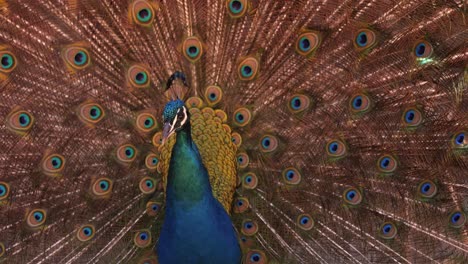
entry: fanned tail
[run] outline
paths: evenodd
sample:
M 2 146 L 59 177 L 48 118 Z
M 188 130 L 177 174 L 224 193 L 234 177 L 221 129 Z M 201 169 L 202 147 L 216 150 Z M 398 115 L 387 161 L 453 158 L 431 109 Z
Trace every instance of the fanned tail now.
M 163 186 L 158 166 L 160 157 L 161 119 L 168 76 L 177 71 L 184 72 L 189 89 L 185 98 L 192 111 L 218 120 L 226 131 L 232 132 L 232 141 L 237 149 L 239 183 L 232 206 L 232 219 L 239 232 L 245 263 L 463 263 L 468 257 L 468 235 L 466 230 L 468 154 L 467 47 L 466 4 L 461 1 L 249 1 L 181 1 L 113 0 L 91 1 L 19 1 L 0 1 L 0 116 L 4 121 L 0 127 L 0 263 L 157 263 L 153 250 L 162 220 Z M 215 110 L 202 110 L 207 105 Z

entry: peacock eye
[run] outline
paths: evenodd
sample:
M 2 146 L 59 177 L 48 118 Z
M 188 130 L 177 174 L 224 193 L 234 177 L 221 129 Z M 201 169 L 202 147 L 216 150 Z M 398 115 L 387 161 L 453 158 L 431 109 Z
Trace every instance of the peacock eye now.
M 34 120 L 32 116 L 29 112 L 22 110 L 14 110 L 8 115 L 7 120 L 7 126 L 10 130 L 15 132 L 19 134 L 22 134 L 28 132 L 31 128 L 34 122 Z
M 151 243 L 151 236 L 149 231 L 140 231 L 136 233 L 134 239 L 134 244 L 138 247 L 143 248 L 149 246 Z
M 337 140 L 332 140 L 328 142 L 326 147 L 327 153 L 329 156 L 334 157 L 343 157 L 345 154 L 346 156 L 347 150 L 345 145 L 341 140 L 335 139 Z
M 151 131 L 155 129 L 157 126 L 156 120 L 154 116 L 152 114 L 148 113 L 140 113 L 136 118 L 136 128 L 142 132 L 146 133 Z
M 78 108 L 78 116 L 81 121 L 86 124 L 93 125 L 97 124 L 100 120 L 101 121 L 104 116 L 104 111 L 102 107 L 99 104 L 86 102 L 86 103 L 81 104 Z
M 262 137 L 260 141 L 260 149 L 262 152 L 269 153 L 274 151 L 278 148 L 279 144 L 278 140 L 275 136 L 271 135 L 266 135 Z
M 388 223 L 384 223 L 380 228 L 380 236 L 385 239 L 393 239 L 397 234 L 397 230 L 396 226 L 392 223 L 386 222 Z
M 296 224 L 302 229 L 306 231 L 311 230 L 314 226 L 314 221 L 312 217 L 308 214 L 302 214 L 297 217 Z
M 90 56 L 88 50 L 82 47 L 81 47 L 77 44 L 64 48 L 63 53 L 63 58 L 66 64 L 69 68 L 71 71 L 81 70 L 85 68 L 90 65 Z
M 130 15 L 130 16 L 135 23 L 142 26 L 148 26 L 153 22 L 155 14 L 155 8 L 157 8 L 156 4 L 152 4 L 146 0 L 135 0 L 131 5 L 129 9 Z
M 247 0 L 227 0 L 226 3 L 227 10 L 229 15 L 233 18 L 239 18 L 245 15 L 247 11 L 248 4 Z
M 252 116 L 250 111 L 246 108 L 238 108 L 234 113 L 234 124 L 240 127 L 243 127 L 249 124 Z
M 136 64 L 128 68 L 127 73 L 127 77 L 126 75 L 128 85 L 131 87 L 138 88 L 145 88 L 149 87 L 150 83 L 149 72 L 144 65 Z
M 246 264 L 253 264 L 251 263 L 260 264 L 264 264 L 268 262 L 268 261 L 264 252 L 260 250 L 250 250 L 246 253 L 245 258 L 245 260 L 244 260 Z
M 465 136 L 465 132 L 463 131 L 464 132 L 459 132 L 454 135 L 452 141 L 452 145 L 457 148 L 463 148 L 467 146 L 468 145 L 468 141 L 466 137 Z
M 140 181 L 139 185 L 140 191 L 144 194 L 149 194 L 153 193 L 156 189 L 156 182 L 153 178 L 147 177 L 145 177 L 141 180 Z
M 466 221 L 466 215 L 461 211 L 457 211 L 459 210 L 452 212 L 449 217 L 449 222 L 452 227 L 459 228 L 463 227 Z
M 238 74 L 240 79 L 246 81 L 253 80 L 256 76 L 258 72 L 259 68 L 259 63 L 257 59 L 253 57 L 250 57 L 245 59 L 239 64 L 238 69 Z
M 343 198 L 345 203 L 352 205 L 356 205 L 360 204 L 362 200 L 362 196 L 360 191 L 354 187 L 346 189 L 343 193 Z
M 422 120 L 422 112 L 415 108 L 410 108 L 406 110 L 405 111 L 402 118 L 403 120 L 403 124 L 409 127 L 415 127 L 421 124 Z
M 239 153 L 237 157 L 237 162 L 239 166 L 239 168 L 241 168 L 242 169 L 247 167 L 249 163 L 249 156 L 245 153 Z
M 424 40 L 419 40 L 414 46 L 413 54 L 417 57 L 415 58 L 422 59 L 427 58 L 431 56 L 433 52 L 433 48 L 431 44 L 428 42 Z
M 95 232 L 95 229 L 93 225 L 84 225 L 79 228 L 77 232 L 77 239 L 83 242 L 91 240 L 94 236 Z
M 205 93 L 205 97 L 209 105 L 214 105 L 220 102 L 222 98 L 223 93 L 220 87 L 216 86 L 210 86 L 206 88 Z
M 258 183 L 257 176 L 253 173 L 249 172 L 251 173 L 247 173 L 243 176 L 242 185 L 243 187 L 247 189 L 252 189 L 256 188 L 256 187 Z
M 367 111 L 370 107 L 370 102 L 369 97 L 363 94 L 357 94 L 351 98 L 350 105 L 351 103 L 351 111 L 357 113 L 362 113 Z
M 52 177 L 59 176 L 60 176 L 65 164 L 65 158 L 62 156 L 58 154 L 52 154 L 45 157 L 42 162 L 42 171 L 47 175 Z
M 5 51 L 0 51 L 0 66 L 1 64 L 0 72 L 8 73 L 12 71 L 16 66 L 16 60 L 14 56 L 11 52 Z
M 249 207 L 250 204 L 248 199 L 244 197 L 239 197 L 235 200 L 234 205 L 234 212 L 237 213 L 242 213 L 246 211 Z
M 301 55 L 304 56 L 309 57 L 316 51 L 319 46 L 321 42 L 321 35 L 316 32 L 305 32 L 300 35 L 297 39 L 296 44 L 296 52 Z
M 112 191 L 113 183 L 110 179 L 106 178 L 100 178 L 93 183 L 92 188 L 92 193 L 97 197 L 107 197 Z
M 4 182 L 0 182 L 0 201 L 4 200 L 8 198 L 10 192 L 10 188 L 9 184 Z
M 243 234 L 247 236 L 251 236 L 257 233 L 258 230 L 258 226 L 256 222 L 252 220 L 248 219 L 246 220 L 244 220 L 242 224 L 242 228 L 241 230 L 242 234 Z
M 186 59 L 187 59 L 192 62 L 196 62 L 197 61 L 202 57 L 203 53 L 203 47 L 201 41 L 196 37 L 190 37 L 186 39 L 185 40 L 182 46 L 183 46 L 183 53 Z
M 430 198 L 434 197 L 437 193 L 437 186 L 432 181 L 428 180 L 423 180 L 419 185 L 418 189 L 418 193 L 421 197 L 426 198 Z
M 287 184 L 295 185 L 299 184 L 302 178 L 302 177 L 300 173 L 296 168 L 290 167 L 283 170 L 282 174 L 284 182 Z
M 117 154 L 117 160 L 124 164 L 128 164 L 135 160 L 137 154 L 137 150 L 136 149 L 133 145 L 129 144 L 126 144 L 119 147 L 116 152 Z
M 380 157 L 377 162 L 378 166 L 378 168 L 381 172 L 388 173 L 395 171 L 398 165 L 397 161 L 396 160 L 393 156 L 389 155 L 384 155 Z
M 367 29 L 360 29 L 356 35 L 354 44 L 356 49 L 359 51 L 367 50 L 375 45 L 377 40 L 375 33 L 371 30 Z
M 35 209 L 28 213 L 26 222 L 29 227 L 34 228 L 38 227 L 44 224 L 46 220 L 46 214 L 45 210 L 39 209 Z
M 156 216 L 159 211 L 161 207 L 161 203 L 157 202 L 153 202 L 151 201 L 147 203 L 146 208 L 146 213 L 150 216 Z

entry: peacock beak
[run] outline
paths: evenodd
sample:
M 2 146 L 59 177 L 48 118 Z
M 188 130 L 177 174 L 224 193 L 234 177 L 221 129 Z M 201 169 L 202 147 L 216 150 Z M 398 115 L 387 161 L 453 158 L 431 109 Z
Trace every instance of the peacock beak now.
M 171 123 L 169 122 L 165 122 L 163 127 L 162 138 L 162 145 L 163 143 L 163 146 L 167 139 L 168 138 L 173 134 L 175 130 Z

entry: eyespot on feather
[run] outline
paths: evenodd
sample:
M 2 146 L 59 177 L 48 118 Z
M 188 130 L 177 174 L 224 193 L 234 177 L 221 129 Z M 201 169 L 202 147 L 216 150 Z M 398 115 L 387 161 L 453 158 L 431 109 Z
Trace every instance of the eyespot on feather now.
M 277 138 L 275 136 L 266 134 L 262 137 L 260 141 L 260 150 L 265 153 L 270 153 L 274 151 L 278 148 L 279 143 Z
M 268 263 L 268 260 L 264 252 L 260 250 L 249 250 L 246 254 L 244 260 L 246 264 L 264 264 Z
M 42 166 L 41 166 L 43 173 L 47 175 L 48 176 L 54 177 L 61 176 L 61 172 L 62 172 L 65 165 L 66 160 L 65 159 L 62 155 L 56 154 L 52 154 L 45 157 L 44 158 L 42 162 Z
M 352 97 L 350 101 L 350 110 L 354 113 L 362 113 L 367 112 L 370 108 L 370 103 L 371 103 L 369 98 L 367 95 L 360 93 L 362 94 L 357 94 Z
M 103 109 L 99 104 L 91 102 L 85 102 L 78 107 L 77 115 L 82 122 L 89 125 L 94 125 L 101 121 L 104 117 L 105 113 Z
M 309 108 L 311 104 L 310 99 L 308 96 L 299 94 L 296 94 L 292 96 L 288 103 L 288 108 L 293 114 L 297 114 L 303 112 Z
M 65 47 L 64 50 L 63 48 L 62 55 L 63 59 L 66 65 L 71 72 L 74 72 L 85 69 L 86 67 L 90 66 L 91 62 L 91 59 L 89 51 L 85 48 L 80 46 L 82 45 L 80 44 L 76 44 Z
M 191 62 L 195 62 L 199 60 L 202 57 L 203 53 L 203 47 L 202 43 L 197 36 L 193 36 L 185 39 L 182 46 L 182 49 L 184 57 Z
M 249 200 L 245 197 L 239 197 L 234 200 L 234 205 L 233 209 L 235 213 L 242 213 L 246 211 L 249 207 Z
M 302 214 L 298 216 L 296 222 L 297 226 L 303 230 L 307 231 L 312 229 L 314 226 L 314 221 L 312 217 L 308 214 Z
M 286 184 L 295 185 L 299 184 L 300 183 L 302 178 L 301 174 L 296 168 L 292 167 L 289 167 L 284 170 L 283 169 L 282 175 L 283 179 Z
M 47 217 L 46 212 L 45 210 L 41 209 L 33 209 L 35 210 L 31 210 L 27 215 L 26 220 L 26 224 L 31 228 L 37 228 L 41 226 L 45 223 Z
M 344 202 L 350 205 L 357 205 L 361 203 L 362 201 L 362 195 L 360 191 L 356 188 L 352 187 L 347 189 L 343 192 L 343 198 Z
M 258 226 L 256 222 L 252 220 L 248 219 L 247 219 L 242 222 L 242 224 L 241 233 L 247 236 L 252 236 L 258 232 Z
M 244 152 L 237 154 L 237 161 L 239 168 L 241 168 L 242 169 L 247 167 L 249 163 L 249 156 Z
M 328 142 L 326 145 L 326 151 L 329 156 L 334 157 L 342 157 L 346 155 L 347 153 L 347 148 L 344 142 L 338 139 L 334 139 L 329 141 Z
M 149 201 L 146 205 L 146 211 L 147 215 L 152 216 L 156 216 L 159 212 L 162 206 L 163 205 L 159 202 Z
M 107 178 L 99 178 L 93 182 L 92 187 L 92 194 L 98 197 L 106 197 L 110 195 L 112 191 L 113 187 L 113 183 L 111 179 Z
M 231 18 L 240 18 L 244 16 L 247 12 L 249 8 L 249 4 L 248 0 L 226 0 L 226 8 L 228 13 Z
M 7 127 L 13 132 L 23 135 L 29 131 L 34 123 L 34 119 L 32 115 L 28 112 L 24 110 L 15 109 L 7 116 L 6 123 Z
M 157 128 L 157 124 L 156 119 L 152 114 L 148 113 L 141 113 L 137 115 L 136 120 L 136 128 L 140 131 L 144 133 L 147 133 Z
M 236 110 L 235 111 L 233 117 L 233 124 L 239 127 L 244 127 L 250 123 L 252 116 L 250 110 L 249 110 L 246 108 L 240 108 Z
M 162 132 L 158 132 L 156 133 L 155 133 L 152 139 L 152 144 L 156 147 L 157 147 L 161 146 L 162 142 Z
M 137 152 L 136 147 L 130 144 L 125 144 L 117 148 L 116 155 L 118 161 L 124 164 L 128 164 L 134 161 L 137 155 Z
M 415 127 L 420 125 L 423 119 L 423 117 L 421 111 L 415 108 L 407 108 L 404 112 L 402 116 L 402 124 L 408 127 Z
M 203 106 L 203 102 L 201 98 L 197 97 L 190 97 L 186 102 L 185 104 L 188 109 L 195 108 L 201 108 Z
M 232 141 L 235 146 L 240 147 L 240 146 L 242 143 L 242 138 L 240 134 L 236 132 L 234 132 L 233 134 L 232 132 L 231 139 Z
M 0 242 L 0 257 L 2 257 L 5 253 L 6 252 L 4 244 Z
M 11 52 L 7 50 L 0 50 L 0 73 L 7 74 L 11 72 L 15 69 L 17 65 L 17 61 L 15 55 Z
M 129 86 L 135 88 L 148 88 L 150 85 L 150 75 L 149 71 L 145 66 L 138 64 L 129 67 L 127 71 L 126 79 Z
M 145 161 L 145 166 L 150 170 L 156 170 L 159 163 L 159 156 L 153 153 L 150 153 L 146 156 Z
M 139 183 L 139 187 L 140 191 L 144 194 L 149 194 L 153 193 L 156 189 L 157 185 L 156 186 L 156 182 L 153 178 L 147 177 L 145 177 L 141 179 Z
M 423 198 L 433 198 L 437 193 L 438 189 L 434 182 L 433 182 L 430 180 L 423 180 L 418 186 L 418 195 Z
M 429 58 L 433 53 L 433 47 L 428 41 L 424 40 L 420 40 L 416 42 L 413 48 L 413 56 L 415 56 L 417 60 L 425 59 Z
M 455 228 L 462 228 L 464 225 L 466 221 L 466 214 L 463 212 L 459 210 L 456 210 L 451 213 L 449 217 L 449 225 Z
M 300 34 L 296 41 L 296 46 L 295 44 L 296 52 L 299 54 L 306 57 L 311 57 L 320 45 L 321 43 L 321 36 L 318 32 L 312 31 L 307 31 L 301 34 Z
M 0 205 L 2 204 L 1 202 L 7 199 L 8 199 L 10 192 L 10 185 L 8 183 L 4 182 L 0 182 Z
M 455 133 L 452 139 L 452 146 L 455 148 L 464 148 L 468 147 L 468 141 L 467 134 L 465 131 L 462 131 Z
M 397 234 L 397 230 L 396 225 L 390 222 L 386 222 L 382 224 L 379 229 L 379 234 L 382 238 L 387 239 L 394 239 Z
M 357 33 L 355 37 L 354 44 L 356 50 L 359 51 L 363 51 L 373 47 L 377 42 L 377 40 L 375 32 L 369 29 L 360 29 Z
M 142 231 L 137 232 L 134 237 L 134 243 L 137 247 L 142 248 L 148 247 L 151 243 L 151 236 L 150 232 L 146 230 L 142 230 Z
M 259 69 L 259 63 L 257 59 L 253 57 L 248 57 L 241 62 L 238 67 L 238 75 L 240 79 L 244 81 L 248 81 L 252 80 L 257 76 Z
M 215 105 L 221 101 L 223 94 L 222 89 L 218 86 L 210 86 L 206 88 L 204 95 L 206 100 L 210 106 L 211 106 Z
M 158 10 L 158 6 L 156 3 L 145 0 L 135 0 L 130 4 L 129 11 L 129 17 L 132 21 L 138 25 L 147 27 L 151 25 L 154 20 L 156 10 Z
M 250 172 L 245 174 L 244 174 L 242 178 L 242 186 L 247 189 L 254 189 L 257 187 L 258 181 L 256 174 Z
M 78 240 L 82 242 L 85 242 L 90 240 L 94 237 L 95 233 L 95 229 L 93 225 L 88 224 L 82 226 L 77 230 L 77 234 L 76 235 Z
M 384 173 L 389 173 L 393 172 L 397 169 L 398 165 L 397 161 L 396 160 L 393 156 L 387 154 L 380 157 L 377 162 L 377 166 L 379 170 L 380 171 Z

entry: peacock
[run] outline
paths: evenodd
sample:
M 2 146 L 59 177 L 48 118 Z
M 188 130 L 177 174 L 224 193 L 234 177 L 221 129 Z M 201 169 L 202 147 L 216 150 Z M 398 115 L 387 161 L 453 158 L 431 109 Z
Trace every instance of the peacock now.
M 260 263 L 283 264 L 308 263 L 468 263 L 468 231 L 466 227 L 468 205 L 468 4 L 461 0 L 316 0 L 277 1 L 259 0 L 0 0 L 0 263 L 132 263 L 141 264 L 204 263 Z

